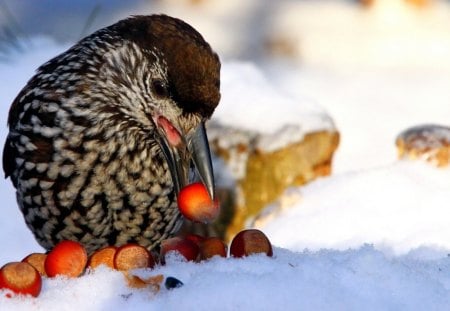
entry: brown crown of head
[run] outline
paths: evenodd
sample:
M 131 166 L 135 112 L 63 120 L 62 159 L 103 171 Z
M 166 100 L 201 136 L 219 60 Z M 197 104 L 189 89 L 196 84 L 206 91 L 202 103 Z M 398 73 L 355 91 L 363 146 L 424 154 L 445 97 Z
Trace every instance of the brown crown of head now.
M 134 42 L 144 50 L 149 51 L 156 49 L 165 60 L 167 65 L 170 95 L 186 113 L 198 113 L 205 118 L 209 118 L 220 101 L 220 61 L 217 55 L 210 46 L 196 30 L 182 20 L 164 15 L 152 15 L 148 16 L 135 16 L 117 23 L 117 29 L 122 33 L 124 37 Z

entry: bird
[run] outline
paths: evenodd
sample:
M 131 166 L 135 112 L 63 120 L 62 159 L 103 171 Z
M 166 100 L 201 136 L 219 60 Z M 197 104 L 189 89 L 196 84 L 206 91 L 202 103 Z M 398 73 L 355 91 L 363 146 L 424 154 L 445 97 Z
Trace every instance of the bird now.
M 151 250 L 158 249 L 161 241 L 175 235 L 183 221 L 176 202 L 179 191 L 194 179 L 200 180 L 214 199 L 214 177 L 205 124 L 211 117 L 220 100 L 220 58 L 197 30 L 180 19 L 161 14 L 131 16 L 99 30 L 82 39 L 67 50 L 40 66 L 11 104 L 7 121 L 9 130 L 3 150 L 3 168 L 6 178 L 10 178 L 15 189 L 17 202 L 27 225 L 40 245 L 48 251 L 62 240 L 72 240 L 82 243 L 89 253 L 107 245 L 118 246 L 135 242 Z

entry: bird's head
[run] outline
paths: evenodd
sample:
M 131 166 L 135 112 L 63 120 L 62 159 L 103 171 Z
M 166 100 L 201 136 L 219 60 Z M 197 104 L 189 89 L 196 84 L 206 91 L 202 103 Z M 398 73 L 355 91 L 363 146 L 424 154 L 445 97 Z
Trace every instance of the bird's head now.
M 212 197 L 214 197 L 214 181 L 210 153 L 204 125 L 205 121 L 210 118 L 220 99 L 220 61 L 209 45 L 197 31 L 181 20 L 163 15 L 154 15 L 150 16 L 137 16 L 121 21 L 111 27 L 129 43 L 125 49 L 118 49 L 106 57 L 113 72 L 114 85 L 128 85 L 125 89 L 136 88 L 139 97 L 131 101 L 125 101 L 130 105 L 127 114 L 138 123 L 145 124 L 150 128 L 168 163 L 177 193 L 188 183 L 190 165 L 193 163 L 200 177 Z M 120 97 L 129 98 L 129 93 L 117 91 Z

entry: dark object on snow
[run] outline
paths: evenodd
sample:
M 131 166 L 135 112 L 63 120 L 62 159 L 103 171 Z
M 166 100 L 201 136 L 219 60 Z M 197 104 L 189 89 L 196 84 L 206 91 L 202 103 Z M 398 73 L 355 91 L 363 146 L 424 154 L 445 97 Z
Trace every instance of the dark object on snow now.
M 447 167 L 450 163 L 450 127 L 434 124 L 425 124 L 409 128 L 403 131 L 397 136 L 396 141 L 398 156 L 401 159 L 422 159 L 439 167 Z
M 178 288 L 184 285 L 181 281 L 173 277 L 167 277 L 165 281 L 165 285 L 166 289 L 170 290 L 176 288 Z
M 41 66 L 12 104 L 9 114 L 8 124 L 10 129 L 3 152 L 3 167 L 6 177 L 10 177 L 17 191 L 17 200 L 26 222 L 40 244 L 48 250 L 61 240 L 74 240 L 83 243 L 89 252 L 107 245 L 122 245 L 129 242 L 135 242 L 151 249 L 176 232 L 183 221 L 176 205 L 176 197 L 179 190 L 189 182 L 189 170 L 192 162 L 211 195 L 215 192 L 209 148 L 203 123 L 210 118 L 220 99 L 220 61 L 209 45 L 197 31 L 183 21 L 163 15 L 132 17 L 100 30 L 83 39 L 67 51 Z

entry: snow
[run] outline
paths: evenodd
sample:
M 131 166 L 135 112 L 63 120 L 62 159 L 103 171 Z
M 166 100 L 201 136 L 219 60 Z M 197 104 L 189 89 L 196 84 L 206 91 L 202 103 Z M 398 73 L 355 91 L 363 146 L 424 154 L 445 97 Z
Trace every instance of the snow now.
M 341 135 L 340 145 L 333 163 L 333 171 L 337 173 L 377 166 L 386 165 L 396 160 L 396 151 L 394 147 L 395 139 L 401 132 L 410 127 L 423 124 L 433 124 L 448 125 L 450 113 L 450 94 L 448 86 L 450 82 L 450 75 L 447 69 L 439 70 L 435 69 L 421 70 L 412 68 L 407 70 L 391 68 L 385 69 L 376 68 L 356 70 L 335 70 L 307 66 L 296 72 L 280 66 L 269 70 L 279 87 L 291 93 L 314 99 L 331 115 Z
M 397 160 L 394 141 L 398 134 L 410 126 L 433 123 L 448 126 L 450 118 L 450 83 L 448 51 L 449 4 L 441 1 L 422 12 L 400 8 L 401 24 L 388 24 L 394 31 L 387 30 L 383 11 L 359 11 L 348 2 L 312 1 L 283 1 L 278 10 L 271 6 L 263 10 L 256 4 L 265 2 L 250 1 L 233 16 L 234 8 L 243 1 L 216 1 L 198 10 L 185 11 L 188 1 L 179 7 L 170 2 L 174 11 L 191 16 L 189 21 L 211 27 L 205 36 L 212 44 L 216 42 L 226 55 L 222 71 L 222 102 L 215 117 L 230 124 L 268 133 L 276 132 L 289 123 L 311 129 L 330 126 L 330 120 L 322 118 L 324 110 L 330 115 L 341 135 L 341 143 L 333 163 L 333 174 L 303 187 L 290 189 L 278 201 L 285 205 L 271 218 L 259 224 L 275 246 L 273 258 L 257 255 L 243 259 L 217 258 L 201 263 L 189 263 L 173 258 L 166 265 L 135 273 L 146 276 L 159 274 L 179 278 L 185 285 L 172 291 L 162 288 L 157 294 L 128 288 L 121 273 L 104 268 L 75 279 L 44 279 L 43 290 L 38 298 L 0 298 L 0 310 L 175 310 L 181 307 L 188 310 L 302 310 L 447 310 L 450 303 L 450 229 L 449 192 L 450 168 L 439 168 L 420 162 Z M 241 44 L 246 33 L 241 32 L 249 22 L 244 20 L 256 7 L 261 14 L 270 12 L 281 28 L 283 21 L 294 26 L 301 35 L 302 57 L 288 61 L 264 61 L 256 65 L 243 60 L 253 51 L 260 62 L 260 52 Z M 0 139 L 5 140 L 7 112 L 10 104 L 38 66 L 68 46 L 43 37 L 33 37 L 24 53 L 8 55 L 9 62 L 0 64 Z M 0 189 L 3 205 L 0 221 L 0 263 L 19 260 L 32 252 L 42 251 L 26 227 L 16 204 L 10 181 L 1 179 Z M 405 45 L 391 45 L 406 32 Z M 254 39 L 260 39 L 262 29 L 255 29 Z M 359 36 L 356 25 L 362 25 L 360 30 L 370 36 Z M 271 104 L 284 108 L 279 111 L 271 110 Z
M 356 248 L 365 243 L 370 243 L 387 254 L 402 255 L 420 247 L 428 247 L 442 250 L 450 248 L 450 229 L 448 225 L 448 206 L 445 202 L 450 202 L 450 193 L 447 188 L 450 177 L 450 169 L 437 169 L 428 164 L 417 162 L 400 161 L 389 165 L 355 172 L 343 173 L 332 178 L 322 179 L 302 188 L 290 189 L 286 195 L 297 199 L 277 215 L 275 219 L 262 226 L 262 230 L 269 236 L 274 244 L 288 249 L 301 250 L 307 248 L 313 251 L 323 248 L 341 249 Z
M 311 100 L 300 96 L 294 97 L 276 88 L 253 63 L 231 62 L 224 64 L 221 73 L 221 81 L 222 93 L 221 104 L 216 108 L 212 121 L 218 121 L 221 125 L 257 133 L 261 136 L 256 144 L 259 149 L 270 151 L 279 149 L 290 143 L 300 141 L 305 133 L 324 130 L 335 130 L 334 123 L 324 110 Z
M 132 290 L 126 287 L 121 274 L 104 268 L 80 278 L 71 280 L 59 278 L 45 283 L 42 293 L 37 299 L 0 299 L 0 310 L 73 310 L 75 305 L 77 310 L 177 310 L 181 307 L 186 310 L 363 310 L 395 309 L 408 310 L 428 309 L 431 305 L 436 310 L 445 310 L 450 302 L 448 293 L 450 282 L 450 265 L 448 260 L 443 259 L 425 262 L 411 258 L 389 259 L 381 252 L 366 245 L 357 250 L 344 251 L 324 250 L 313 253 L 309 252 L 295 253 L 282 249 L 276 249 L 274 258 L 258 255 L 243 259 L 232 259 L 214 258 L 210 261 L 198 264 L 188 263 L 174 260 L 156 271 L 138 271 L 144 276 L 160 273 L 167 275 L 175 275 L 185 283 L 183 287 L 171 290 L 163 289 L 155 295 L 146 290 Z

